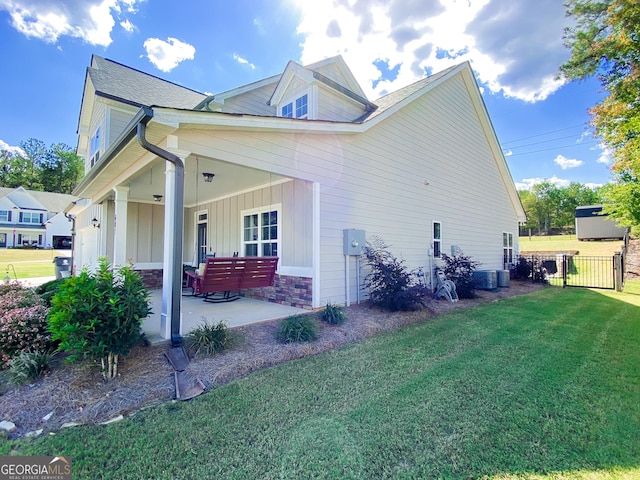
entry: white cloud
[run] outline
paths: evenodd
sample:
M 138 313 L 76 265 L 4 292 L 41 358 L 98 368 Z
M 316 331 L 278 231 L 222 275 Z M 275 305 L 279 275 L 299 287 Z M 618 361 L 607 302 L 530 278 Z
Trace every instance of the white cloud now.
M 539 178 L 541 177 L 533 178 L 525 178 L 520 181 L 522 182 L 515 182 L 516 188 L 519 190 L 530 190 L 534 185 L 545 182 L 549 182 L 559 187 L 568 187 L 572 181 L 565 179 L 561 179 L 555 176 L 549 178 Z
M 599 146 L 597 147 L 601 149 L 601 152 L 597 160 L 597 162 L 608 166 L 612 164 L 613 162 L 612 156 L 613 152 L 613 150 L 601 143 L 597 145 Z
M 143 45 L 147 53 L 147 58 L 160 70 L 164 72 L 168 72 L 175 68 L 180 63 L 185 60 L 193 60 L 195 53 L 195 47 L 174 38 L 168 37 L 166 42 L 157 38 L 148 38 Z
M 505 150 L 504 155 L 505 157 L 509 157 L 513 155 L 513 151 L 510 149 L 506 151 Z
M 241 64 L 248 65 L 253 71 L 256 68 L 254 64 L 249 62 L 248 60 L 242 57 L 235 53 L 233 55 L 234 60 Z
M 575 159 L 570 159 L 560 154 L 554 159 L 554 163 L 561 167 L 561 169 L 565 170 L 571 168 L 576 168 L 581 166 L 585 163 L 581 160 Z
M 26 156 L 26 154 L 21 147 L 17 146 L 11 146 L 2 140 L 0 140 L 0 150 L 6 151 L 12 154 L 14 154 L 22 156 Z
M 393 91 L 424 76 L 426 71 L 437 72 L 455 64 L 470 60 L 481 84 L 492 93 L 498 93 L 530 102 L 543 100 L 563 84 L 555 79 L 559 65 L 569 57 L 570 52 L 562 44 L 563 29 L 567 22 L 562 2 L 555 0 L 471 0 L 448 2 L 381 0 L 297 0 L 302 15 L 298 30 L 305 37 L 300 61 L 305 65 L 336 54 L 342 54 L 368 96 L 373 99 L 388 91 Z M 401 65 L 395 80 L 381 79 L 381 73 L 372 62 L 385 59 L 389 65 Z
M 130 19 L 125 19 L 124 21 L 120 22 L 120 26 L 126 31 L 128 32 L 132 32 L 137 28 L 128 20 Z
M 60 37 L 67 36 L 80 39 L 90 44 L 106 47 L 112 42 L 111 35 L 116 19 L 124 7 L 128 12 L 135 13 L 135 5 L 141 0 L 52 0 L 45 2 L 38 0 L 0 0 L 0 10 L 5 10 L 9 13 L 13 27 L 26 36 L 36 38 L 49 43 L 57 43 Z

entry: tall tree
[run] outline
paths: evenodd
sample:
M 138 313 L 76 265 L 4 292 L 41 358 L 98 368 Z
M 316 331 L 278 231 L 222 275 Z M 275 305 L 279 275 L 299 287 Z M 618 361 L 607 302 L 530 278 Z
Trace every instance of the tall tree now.
M 623 225 L 630 226 L 635 233 L 640 233 L 640 131 L 640 32 L 640 6 L 637 0 L 567 0 L 567 15 L 576 19 L 576 25 L 565 30 L 564 42 L 572 51 L 572 57 L 560 67 L 560 76 L 571 80 L 597 76 L 609 95 L 591 110 L 592 122 L 595 132 L 613 152 L 613 162 L 612 169 L 615 182 L 603 190 L 606 211 Z
M 30 190 L 41 190 L 58 193 L 71 193 L 82 178 L 84 161 L 69 146 L 60 143 L 54 144 L 47 148 L 44 143 L 32 138 L 20 144 L 22 151 L 0 150 L 0 186 L 13 188 L 21 186 Z

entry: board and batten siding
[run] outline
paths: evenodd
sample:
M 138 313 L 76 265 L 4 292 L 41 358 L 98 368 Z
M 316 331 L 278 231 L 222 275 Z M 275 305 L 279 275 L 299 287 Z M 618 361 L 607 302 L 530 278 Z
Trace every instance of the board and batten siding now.
M 265 212 L 271 206 L 279 206 L 281 211 L 280 268 L 293 267 L 311 272 L 312 262 L 312 186 L 297 179 L 257 189 L 253 191 L 188 208 L 185 212 L 185 242 L 184 255 L 185 261 L 195 262 L 196 231 L 197 215 L 201 213 L 207 213 L 208 223 L 207 253 L 219 256 L 230 256 L 235 252 L 242 254 L 242 211 L 264 207 Z
M 319 184 L 320 198 L 320 303 L 345 301 L 345 261 L 343 253 L 343 229 L 365 229 L 368 241 L 377 235 L 388 244 L 392 253 L 405 261 L 409 269 L 428 266 L 433 220 L 442 223 L 442 252 L 450 254 L 452 244 L 482 264 L 483 269 L 502 269 L 502 232 L 518 232 L 517 214 L 497 165 L 474 103 L 468 94 L 462 76 L 456 75 L 363 133 L 348 134 L 316 133 L 289 133 L 246 131 L 183 131 L 180 136 L 181 147 L 193 152 Z
M 163 205 L 130 202 L 127 207 L 127 233 L 126 254 L 127 260 L 136 264 L 143 263 L 157 263 L 161 266 L 163 261 L 164 231 L 164 210 Z

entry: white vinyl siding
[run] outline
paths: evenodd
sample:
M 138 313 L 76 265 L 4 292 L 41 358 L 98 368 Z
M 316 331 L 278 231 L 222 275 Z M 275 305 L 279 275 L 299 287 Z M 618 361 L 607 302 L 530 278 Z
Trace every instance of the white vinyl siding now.
M 110 108 L 109 129 L 109 136 L 108 143 L 107 147 L 111 145 L 124 130 L 124 129 L 135 114 L 137 110 L 132 112 L 128 112 L 124 111 L 118 109 Z
M 361 117 L 366 111 L 363 105 L 352 100 L 334 90 L 328 88 L 318 87 L 318 119 L 342 122 L 351 122 Z
M 276 116 L 276 110 L 274 106 L 267 105 L 275 87 L 275 83 L 270 85 L 264 86 L 248 92 L 226 99 L 221 109 L 222 112 L 233 113 L 242 113 L 258 115 Z
M 442 223 L 438 221 L 432 221 L 432 238 L 433 258 L 441 258 L 442 252 Z
M 474 103 L 468 94 L 462 76 L 457 75 L 382 121 L 362 134 L 294 134 L 252 131 L 224 132 L 190 130 L 181 132 L 181 146 L 210 157 L 284 175 L 291 175 L 320 185 L 320 216 L 321 282 L 320 303 L 344 301 L 345 262 L 343 252 L 343 228 L 364 228 L 368 240 L 376 234 L 390 245 L 393 253 L 404 258 L 409 269 L 428 264 L 426 239 L 431 237 L 431 221 L 442 221 L 446 226 L 446 236 L 442 241 L 442 252 L 448 252 L 452 244 L 460 247 L 463 253 L 482 263 L 485 269 L 502 269 L 502 249 L 495 237 L 505 231 L 517 231 L 516 210 L 505 187 L 505 178 L 501 175 L 486 136 L 491 124 L 481 124 L 476 109 L 482 109 L 481 100 Z M 228 225 L 221 216 L 213 224 Z M 289 246 L 282 243 L 283 256 L 288 254 Z M 288 217 L 287 212 L 283 211 L 284 222 Z M 474 82 L 470 74 L 467 82 Z

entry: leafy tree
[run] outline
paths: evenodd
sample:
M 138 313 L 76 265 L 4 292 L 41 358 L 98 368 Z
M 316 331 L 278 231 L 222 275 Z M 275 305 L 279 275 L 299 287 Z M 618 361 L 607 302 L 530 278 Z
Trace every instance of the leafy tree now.
M 574 226 L 575 208 L 582 205 L 588 205 L 601 203 L 601 196 L 598 191 L 576 182 L 572 182 L 568 187 L 561 187 L 546 181 L 535 185 L 532 189 L 519 191 L 520 198 L 527 216 L 527 222 L 526 227 L 536 230 L 540 233 L 549 234 L 552 228 L 570 228 Z
M 575 26 L 565 29 L 564 42 L 572 51 L 572 57 L 560 67 L 560 76 L 572 80 L 596 76 L 609 94 L 605 99 L 591 109 L 593 127 L 596 135 L 602 138 L 605 144 L 612 149 L 614 162 L 612 166 L 615 182 L 604 190 L 605 206 L 610 215 L 624 225 L 630 226 L 636 233 L 640 231 L 640 223 L 637 212 L 640 208 L 640 199 L 637 194 L 639 188 L 640 164 L 640 98 L 637 94 L 640 90 L 640 9 L 636 0 L 567 0 L 567 15 L 577 20 Z
M 47 148 L 42 141 L 32 138 L 19 144 L 23 153 L 5 150 L 0 150 L 0 186 L 12 188 L 22 186 L 27 189 L 63 193 L 71 193 L 83 176 L 83 160 L 77 156 L 71 147 L 60 143 L 54 144 Z

